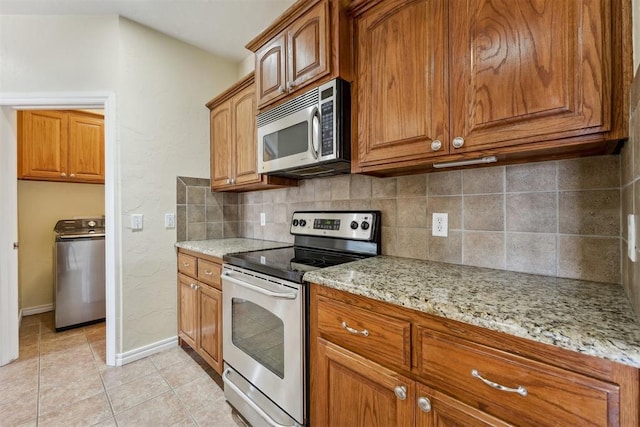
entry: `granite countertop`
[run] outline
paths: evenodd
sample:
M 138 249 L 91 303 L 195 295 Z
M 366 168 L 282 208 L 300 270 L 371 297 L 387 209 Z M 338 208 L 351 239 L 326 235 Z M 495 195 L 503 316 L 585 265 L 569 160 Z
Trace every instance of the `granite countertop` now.
M 622 286 L 490 269 L 386 256 L 380 256 L 309 272 L 304 275 L 304 280 L 340 290 L 497 331 L 640 368 L 640 325 Z
M 292 244 L 265 240 L 261 240 L 242 238 L 229 238 L 227 239 L 218 239 L 195 241 L 185 241 L 176 243 L 176 247 L 197 252 L 222 259 L 224 255 L 234 253 L 293 246 Z

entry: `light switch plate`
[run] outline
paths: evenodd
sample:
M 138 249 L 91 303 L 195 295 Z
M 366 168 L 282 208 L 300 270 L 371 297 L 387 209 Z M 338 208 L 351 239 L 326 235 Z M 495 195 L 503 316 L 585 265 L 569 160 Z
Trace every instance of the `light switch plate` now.
M 142 230 L 143 228 L 143 214 L 132 214 L 131 217 L 131 229 L 137 231 Z
M 636 234 L 635 215 L 630 214 L 627 216 L 628 224 L 628 228 L 627 226 L 628 231 L 627 242 L 628 254 L 627 254 L 629 258 L 632 262 L 636 262 Z
M 173 213 L 165 213 L 165 228 L 170 229 L 176 228 L 175 227 L 175 214 Z
M 261 226 L 265 226 L 266 224 L 266 214 L 264 213 L 260 213 L 260 224 Z

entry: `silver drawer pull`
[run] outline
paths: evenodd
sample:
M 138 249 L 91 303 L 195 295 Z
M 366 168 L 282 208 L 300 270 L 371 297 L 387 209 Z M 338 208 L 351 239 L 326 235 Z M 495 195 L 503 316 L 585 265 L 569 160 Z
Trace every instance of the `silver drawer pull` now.
M 421 411 L 426 412 L 430 412 L 432 408 L 431 403 L 429 399 L 425 397 L 420 397 L 417 401 L 418 406 Z
M 191 265 L 187 262 L 183 262 L 182 265 L 184 267 L 188 267 Z
M 204 272 L 205 275 L 211 276 L 213 273 L 212 271 L 205 269 Z
M 359 331 L 355 329 L 348 326 L 346 322 L 343 321 L 342 323 L 342 327 L 350 333 L 356 335 L 370 336 L 369 335 L 369 331 L 365 329 L 364 329 L 361 331 Z
M 528 395 L 526 388 L 522 386 L 518 386 L 517 388 L 511 388 L 503 386 L 499 384 L 486 379 L 481 376 L 476 369 L 471 370 L 471 375 L 475 378 L 477 378 L 487 385 L 495 389 L 502 391 L 516 393 L 524 397 Z
M 394 388 L 394 392 L 398 399 L 401 400 L 405 400 L 407 396 L 407 390 L 405 386 L 397 386 Z

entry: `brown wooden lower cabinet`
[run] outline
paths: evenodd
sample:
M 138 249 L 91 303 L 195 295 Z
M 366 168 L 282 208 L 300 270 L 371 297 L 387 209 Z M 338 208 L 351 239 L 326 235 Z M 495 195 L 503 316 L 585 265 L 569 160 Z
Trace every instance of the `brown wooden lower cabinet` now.
M 315 426 L 508 426 L 638 426 L 640 421 L 640 378 L 639 369 L 426 314 L 313 284 L 311 291 L 311 322 L 310 326 L 311 358 L 310 423 Z M 399 342 L 409 348 L 395 354 L 387 346 L 397 346 Z M 392 328 L 385 330 L 380 326 L 381 319 L 391 322 Z
M 221 262 L 211 257 L 180 249 L 178 255 L 178 299 L 179 316 L 178 333 L 180 344 L 186 344 L 193 348 L 204 360 L 220 374 L 222 373 L 223 364 L 222 355 L 222 293 L 220 279 Z

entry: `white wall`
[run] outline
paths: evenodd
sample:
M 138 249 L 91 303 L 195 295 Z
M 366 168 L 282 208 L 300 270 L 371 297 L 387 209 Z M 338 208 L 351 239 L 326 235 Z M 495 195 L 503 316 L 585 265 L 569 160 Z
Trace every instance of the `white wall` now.
M 121 17 L 120 21 L 118 86 L 117 90 L 121 181 L 123 290 L 123 351 L 126 352 L 176 335 L 177 330 L 175 229 L 164 229 L 164 212 L 175 212 L 176 196 L 176 176 L 209 177 L 209 115 L 205 103 L 237 80 L 237 65 L 223 60 Z M 144 230 L 134 232 L 128 228 L 132 212 L 144 214 Z
M 238 78 L 241 78 L 245 76 L 251 72 L 254 71 L 255 67 L 255 56 L 253 53 L 248 56 L 241 62 L 240 63 L 238 67 L 239 72 L 238 73 Z

